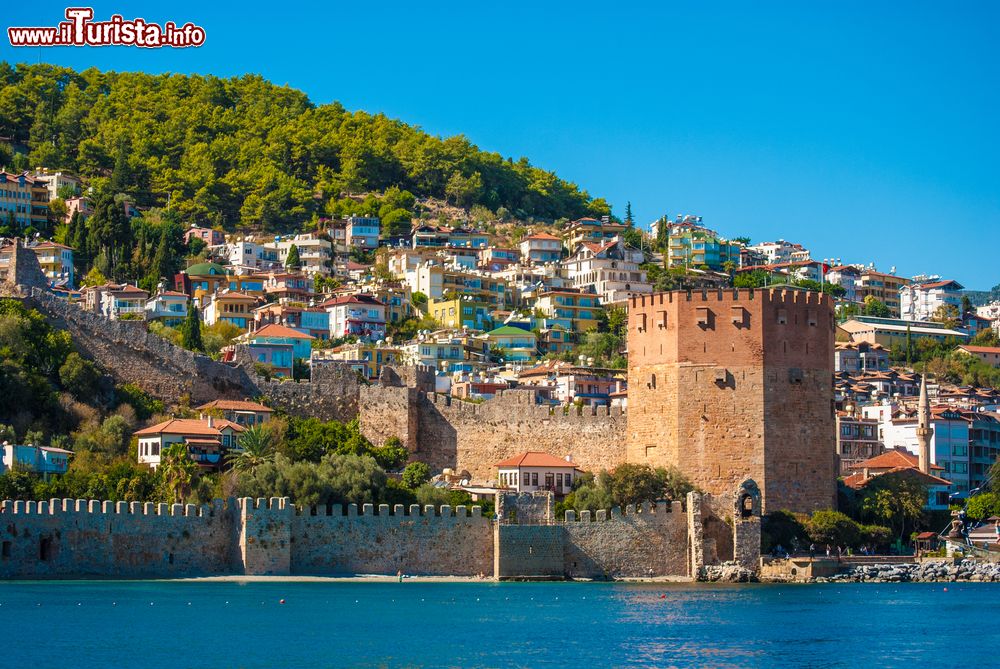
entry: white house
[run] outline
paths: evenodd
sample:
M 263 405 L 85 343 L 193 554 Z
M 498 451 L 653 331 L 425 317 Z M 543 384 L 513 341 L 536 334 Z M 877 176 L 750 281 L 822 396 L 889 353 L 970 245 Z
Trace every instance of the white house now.
M 622 301 L 633 295 L 652 293 L 652 285 L 647 280 L 646 271 L 639 268 L 645 257 L 642 251 L 630 247 L 617 238 L 602 244 L 584 243 L 579 246 L 573 256 L 562 262 L 565 276 L 571 280 L 574 288 L 599 295 L 603 304 Z
M 188 296 L 184 293 L 173 291 L 162 290 L 155 296 L 147 300 L 145 306 L 145 312 L 146 320 L 152 321 L 156 320 L 171 328 L 181 324 L 187 316 L 187 308 Z
M 284 267 L 287 263 L 288 255 L 292 246 L 296 247 L 302 271 L 310 275 L 314 274 L 329 275 L 332 270 L 333 246 L 331 241 L 312 234 L 300 234 L 293 237 L 276 237 L 274 242 L 264 245 L 264 251 L 273 250 L 277 252 L 278 262 Z
M 126 315 L 133 315 L 137 318 L 144 319 L 148 292 L 132 285 L 109 283 L 101 286 L 86 287 L 83 291 L 86 309 L 99 313 L 112 320 L 116 320 Z
M 899 295 L 901 318 L 909 320 L 930 321 L 934 316 L 936 311 L 942 307 L 954 307 L 956 318 L 961 315 L 961 300 L 964 288 L 961 284 L 953 280 L 935 281 L 905 285 L 900 288 Z
M 210 415 L 203 419 L 171 419 L 143 429 L 134 433 L 138 440 L 138 462 L 155 469 L 160 464 L 162 449 L 181 442 L 187 446 L 189 456 L 200 466 L 207 469 L 213 469 L 221 466 L 225 452 L 238 447 L 238 438 L 245 428 L 228 420 L 216 419 Z
M 386 306 L 375 297 L 363 293 L 354 295 L 341 296 L 324 302 L 320 306 L 330 314 L 330 337 L 335 338 L 353 335 L 366 340 L 375 341 L 386 338 Z
M 564 460 L 543 452 L 528 451 L 495 464 L 498 470 L 498 479 L 500 486 L 520 492 L 550 491 L 563 496 L 570 492 L 578 471 L 569 456 Z
M 561 257 L 562 249 L 562 241 L 559 237 L 546 233 L 535 233 L 523 239 L 519 245 L 520 255 L 526 262 L 534 264 L 541 264 L 558 261 Z

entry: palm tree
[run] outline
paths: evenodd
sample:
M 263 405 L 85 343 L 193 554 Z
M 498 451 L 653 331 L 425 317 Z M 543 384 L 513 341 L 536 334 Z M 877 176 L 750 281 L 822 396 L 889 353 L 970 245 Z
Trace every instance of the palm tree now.
M 238 443 L 241 450 L 229 453 L 226 457 L 227 463 L 231 465 L 233 469 L 243 472 L 251 472 L 258 467 L 273 460 L 275 454 L 272 443 L 271 433 L 259 423 L 245 430 L 239 438 Z
M 163 449 L 159 469 L 163 482 L 173 501 L 177 503 L 182 503 L 191 496 L 198 474 L 198 466 L 189 456 L 186 444 L 182 443 L 177 443 Z

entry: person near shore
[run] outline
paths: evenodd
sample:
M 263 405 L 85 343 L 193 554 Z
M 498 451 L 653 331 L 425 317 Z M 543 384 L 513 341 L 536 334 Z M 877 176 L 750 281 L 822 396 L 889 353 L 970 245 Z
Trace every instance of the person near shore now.
M 830 544 L 826 544 L 826 557 L 830 559 L 831 555 L 832 550 Z
M 810 559 L 815 559 L 816 547 L 815 543 L 811 543 L 809 547 L 809 553 Z
M 402 583 L 403 581 L 403 574 L 401 570 L 398 570 L 397 573 L 398 582 Z
M 1000 546 L 1000 520 L 999 520 L 995 522 L 995 526 L 994 526 L 996 537 L 996 544 Z

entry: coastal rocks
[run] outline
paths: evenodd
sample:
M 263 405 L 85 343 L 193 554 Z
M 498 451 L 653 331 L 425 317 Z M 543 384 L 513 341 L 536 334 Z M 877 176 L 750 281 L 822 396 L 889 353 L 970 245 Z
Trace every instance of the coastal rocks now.
M 962 560 L 958 562 L 942 561 L 935 561 L 912 564 L 876 564 L 855 566 L 842 573 L 827 577 L 815 578 L 815 582 L 824 583 L 831 582 L 862 582 L 885 583 L 910 582 L 951 582 L 956 581 L 979 582 L 1000 582 L 1000 563 L 980 562 L 969 560 Z
M 734 562 L 726 562 L 718 565 L 712 565 L 704 567 L 698 578 L 699 581 L 729 583 L 744 583 L 755 582 L 759 579 L 754 571 Z

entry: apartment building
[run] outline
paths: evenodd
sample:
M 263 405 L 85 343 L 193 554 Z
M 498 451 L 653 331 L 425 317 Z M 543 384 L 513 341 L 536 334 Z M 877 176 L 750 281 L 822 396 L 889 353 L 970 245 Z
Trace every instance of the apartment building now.
M 31 226 L 38 228 L 46 226 L 49 212 L 48 206 L 49 196 L 47 181 L 43 178 L 31 176 L 26 172 L 21 174 L 14 174 L 0 170 L 0 219 L 5 225 L 10 219 L 21 229 Z
M 633 295 L 652 293 L 652 285 L 647 280 L 646 271 L 639 268 L 644 256 L 642 252 L 628 246 L 622 241 L 615 239 L 602 244 L 584 243 L 579 246 L 575 254 L 562 263 L 564 274 L 572 283 L 573 288 L 599 295 L 603 304 L 622 301 Z
M 862 269 L 856 281 L 856 293 L 857 301 L 863 302 L 867 296 L 871 296 L 885 304 L 893 317 L 899 318 L 901 313 L 900 306 L 900 293 L 902 288 L 910 283 L 909 279 L 890 274 L 878 272 L 871 268 Z
M 956 281 L 952 280 L 940 280 L 918 283 L 911 283 L 900 287 L 898 299 L 901 318 L 918 321 L 929 321 L 935 316 L 939 309 L 951 307 L 956 318 L 961 314 L 961 304 L 964 286 Z

